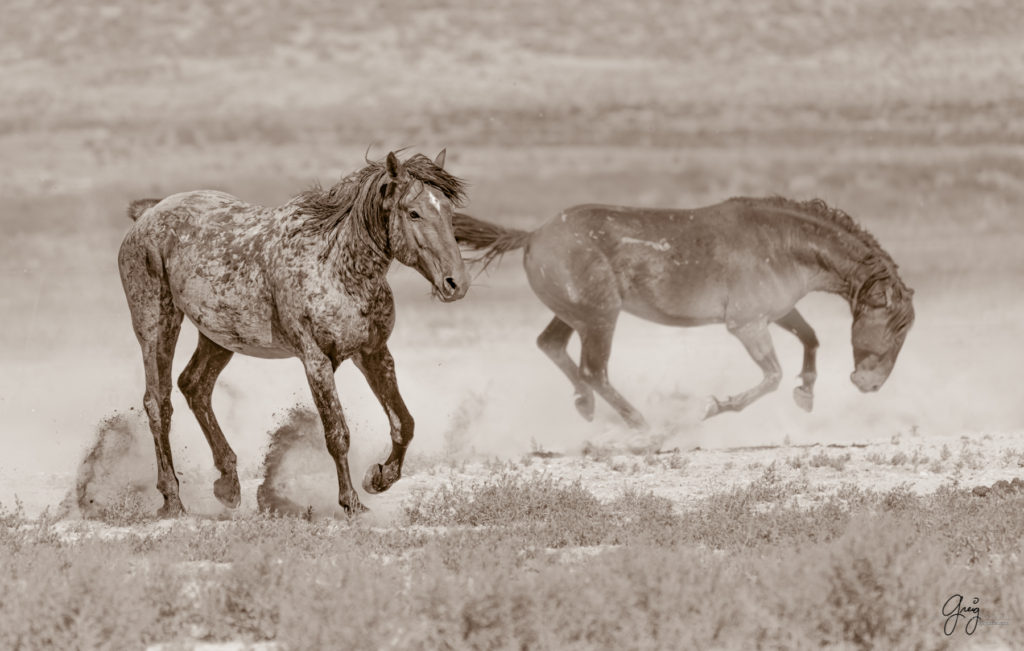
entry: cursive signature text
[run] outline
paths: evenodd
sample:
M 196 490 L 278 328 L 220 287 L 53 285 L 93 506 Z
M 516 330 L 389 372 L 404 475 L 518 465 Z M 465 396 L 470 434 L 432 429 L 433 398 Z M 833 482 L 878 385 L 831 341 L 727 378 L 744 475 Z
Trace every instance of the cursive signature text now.
M 959 594 L 954 594 L 946 600 L 942 608 L 942 615 L 946 617 L 943 630 L 948 637 L 954 633 L 961 618 L 965 619 L 964 633 L 971 636 L 976 630 L 980 617 L 979 597 L 975 597 L 971 600 L 970 605 L 963 605 L 964 597 Z

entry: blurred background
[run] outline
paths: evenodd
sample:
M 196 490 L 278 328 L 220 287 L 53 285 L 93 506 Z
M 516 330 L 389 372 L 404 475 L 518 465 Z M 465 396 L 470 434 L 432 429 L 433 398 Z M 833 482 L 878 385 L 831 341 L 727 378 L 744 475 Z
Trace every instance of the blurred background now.
M 612 352 L 611 379 L 653 422 L 647 445 L 687 448 L 872 439 L 907 431 L 953 438 L 1021 428 L 1024 416 L 1018 377 L 1024 361 L 1024 220 L 1024 4 L 998 0 L 768 0 L 757 2 L 431 0 L 426 2 L 79 2 L 6 0 L 0 30 L 0 488 L 3 497 L 41 477 L 63 487 L 104 416 L 141 408 L 143 372 L 115 264 L 129 199 L 201 188 L 222 189 L 251 202 L 277 206 L 317 180 L 326 185 L 390 150 L 405 147 L 431 155 L 447 146 L 448 169 L 470 182 L 469 213 L 504 224 L 533 229 L 564 207 L 583 202 L 691 208 L 743 194 L 822 199 L 846 211 L 879 238 L 916 292 L 917 321 L 888 384 L 876 395 L 861 395 L 850 383 L 849 309 L 837 296 L 811 296 L 800 307 L 822 341 L 815 413 L 803 414 L 789 398 L 802 358 L 797 340 L 777 329 L 774 336 L 787 379 L 780 389 L 741 413 L 699 422 L 704 396 L 735 393 L 758 381 L 761 372 L 722 326 L 674 330 L 623 315 Z M 393 269 L 399 320 L 391 342 L 404 395 L 419 424 L 411 458 L 436 452 L 503 456 L 540 448 L 571 452 L 588 440 L 635 441 L 605 404 L 591 425 L 576 416 L 570 385 L 533 343 L 551 315 L 529 290 L 516 252 L 478 279 L 465 300 L 448 306 L 430 299 L 427 283 L 408 269 Z M 213 403 L 244 472 L 255 473 L 267 435 L 285 408 L 310 401 L 298 361 L 264 361 L 235 357 L 219 382 Z M 348 364 L 337 375 L 353 434 L 353 469 L 387 446 L 387 421 L 358 372 Z M 177 391 L 173 444 L 180 469 L 212 470 L 209 448 Z M 176 374 L 192 352 L 196 330 L 186 324 L 178 347 Z

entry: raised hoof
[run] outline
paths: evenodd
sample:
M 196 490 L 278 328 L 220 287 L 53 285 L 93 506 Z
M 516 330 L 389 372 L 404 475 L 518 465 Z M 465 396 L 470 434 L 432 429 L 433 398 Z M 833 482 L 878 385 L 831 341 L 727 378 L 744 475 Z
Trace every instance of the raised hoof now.
M 364 489 L 367 493 L 374 494 L 380 493 L 389 489 L 400 477 L 400 472 L 397 465 L 386 466 L 381 464 L 372 464 L 365 473 L 362 485 Z
M 593 421 L 595 409 L 595 401 L 592 393 L 584 395 L 577 394 L 575 398 L 575 406 L 582 417 L 589 422 Z
M 383 466 L 380 464 L 372 464 L 365 473 L 362 485 L 366 492 L 372 494 L 377 494 L 387 489 L 383 482 Z
M 706 420 L 722 412 L 722 406 L 718 399 L 713 396 L 709 396 L 706 400 L 702 420 Z
M 239 507 L 240 502 L 240 487 L 236 474 L 228 476 L 223 476 L 214 481 L 214 496 L 225 506 L 232 509 Z
M 813 408 L 813 393 L 804 387 L 800 386 L 793 389 L 793 399 L 798 407 L 807 412 L 811 412 Z
M 185 515 L 185 511 L 179 499 L 176 497 L 172 499 L 165 498 L 164 504 L 156 513 L 156 517 L 159 519 L 163 519 L 176 518 Z

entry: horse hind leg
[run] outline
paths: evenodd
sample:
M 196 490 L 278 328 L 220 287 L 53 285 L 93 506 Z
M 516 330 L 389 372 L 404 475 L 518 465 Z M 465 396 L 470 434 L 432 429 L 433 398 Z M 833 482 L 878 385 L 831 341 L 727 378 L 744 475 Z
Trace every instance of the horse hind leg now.
M 765 322 L 757 322 L 737 327 L 730 327 L 729 331 L 743 343 L 748 352 L 764 373 L 762 381 L 751 389 L 723 400 L 711 397 L 704 414 L 704 420 L 725 411 L 740 411 L 754 401 L 777 388 L 781 380 L 781 369 Z
M 174 469 L 169 437 L 172 409 L 170 397 L 172 385 L 172 362 L 183 314 L 173 303 L 169 289 L 159 272 L 151 268 L 144 249 L 133 247 L 122 251 L 119 261 L 123 283 L 133 322 L 134 330 L 142 352 L 146 385 L 144 404 L 155 446 L 158 472 L 157 488 L 164 497 L 164 505 L 158 510 L 157 517 L 173 517 L 184 513 L 179 494 L 179 484 Z
M 795 335 L 803 345 L 804 350 L 802 370 L 800 376 L 803 384 L 793 389 L 793 397 L 796 404 L 805 411 L 810 412 L 813 407 L 813 390 L 816 379 L 816 353 L 819 346 L 819 342 L 813 329 L 795 308 L 779 319 L 775 323 Z
M 179 377 L 178 385 L 201 427 L 211 449 L 215 465 L 221 476 L 214 482 L 214 494 L 221 503 L 230 508 L 236 508 L 240 502 L 240 488 L 237 472 L 237 458 L 224 436 L 212 408 L 212 392 L 217 379 L 232 357 L 234 352 L 220 346 L 200 332 L 197 348 L 185 369 Z
M 575 388 L 575 405 L 580 414 L 588 421 L 593 421 L 595 406 L 593 389 L 581 379 L 579 369 L 569 356 L 567 350 L 567 345 L 574 329 L 556 315 L 537 339 L 537 345 L 556 365 L 568 378 Z
M 608 319 L 603 319 L 589 322 L 580 331 L 582 344 L 581 348 L 580 377 L 616 410 L 629 426 L 638 429 L 645 429 L 647 424 L 642 414 L 625 399 L 610 383 L 608 376 L 608 365 L 617 314 Z

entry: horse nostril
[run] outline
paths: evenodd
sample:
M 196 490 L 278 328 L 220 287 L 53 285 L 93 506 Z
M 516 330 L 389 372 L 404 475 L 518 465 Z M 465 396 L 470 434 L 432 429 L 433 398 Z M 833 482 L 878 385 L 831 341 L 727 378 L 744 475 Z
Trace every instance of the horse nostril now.
M 452 289 L 452 290 L 456 290 L 458 288 L 457 284 L 453 278 L 451 277 L 446 277 L 445 280 L 446 285 Z

